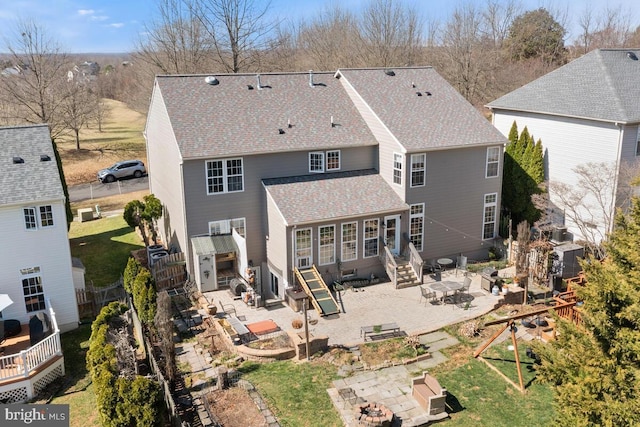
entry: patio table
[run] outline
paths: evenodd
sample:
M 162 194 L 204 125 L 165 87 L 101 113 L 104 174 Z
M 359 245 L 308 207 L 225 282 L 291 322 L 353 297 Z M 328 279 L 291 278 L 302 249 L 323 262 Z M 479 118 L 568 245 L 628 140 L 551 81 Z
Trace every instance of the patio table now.
M 454 263 L 452 259 L 448 258 L 441 258 L 437 260 L 437 262 L 441 267 L 443 270 L 447 270 L 445 269 L 450 266 Z
M 442 292 L 443 296 L 442 295 L 441 299 L 445 303 L 449 292 L 454 292 L 459 290 L 463 288 L 463 283 L 456 282 L 452 281 L 443 281 L 439 282 L 436 282 L 429 285 L 429 288 L 437 292 Z

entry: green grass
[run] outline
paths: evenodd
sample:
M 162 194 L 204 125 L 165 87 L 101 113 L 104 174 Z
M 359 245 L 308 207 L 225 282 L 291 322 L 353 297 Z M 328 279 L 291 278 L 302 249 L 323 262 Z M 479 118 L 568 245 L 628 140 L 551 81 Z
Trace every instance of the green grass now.
M 255 385 L 277 417 L 282 426 L 303 427 L 317 426 L 321 427 L 342 426 L 343 424 L 328 395 L 326 390 L 332 387 L 332 381 L 338 378 L 334 366 L 322 363 L 294 363 L 290 361 L 278 361 L 273 363 L 263 364 L 247 362 L 240 369 L 245 375 L 244 377 Z
M 65 372 L 64 383 L 50 403 L 57 404 L 68 404 L 70 408 L 70 427 L 99 427 L 100 423 L 97 416 L 95 395 L 89 374 L 86 369 L 85 358 L 88 349 L 91 332 L 90 324 L 83 324 L 77 329 L 60 335 L 65 362 Z
M 554 413 L 552 405 L 553 401 L 553 394 L 550 386 L 534 382 L 527 387 L 524 395 L 478 359 L 472 359 L 455 370 L 436 372 L 436 368 L 431 371 L 438 379 L 441 385 L 447 389 L 448 394 L 447 403 L 451 406 L 450 413 L 451 419 L 445 423 L 449 426 L 472 426 L 512 427 L 533 425 L 538 426 L 550 426 Z
M 98 287 L 108 285 L 118 280 L 125 268 L 131 251 L 144 247 L 142 241 L 132 228 L 128 226 L 121 216 L 114 216 L 81 223 L 77 222 L 72 222 L 69 233 L 72 256 L 80 258 L 86 269 L 85 279 L 87 283 L 92 283 Z

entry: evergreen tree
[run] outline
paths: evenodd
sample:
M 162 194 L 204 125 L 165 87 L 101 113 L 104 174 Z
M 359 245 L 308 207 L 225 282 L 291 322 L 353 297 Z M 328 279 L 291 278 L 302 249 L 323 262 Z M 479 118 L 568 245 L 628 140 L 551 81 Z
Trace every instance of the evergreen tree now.
M 532 196 L 540 191 L 539 184 L 543 181 L 537 181 L 538 174 L 538 167 L 544 166 L 542 157 L 538 158 L 542 151 L 535 148 L 533 140 L 526 126 L 518 138 L 517 133 L 517 125 L 514 121 L 509 136 L 510 141 L 505 150 L 503 172 L 502 197 L 502 209 L 511 216 L 513 224 L 518 224 L 523 221 L 533 224 L 540 218 L 541 214 L 532 201 Z M 542 178 L 545 173 L 542 169 Z
M 539 185 L 543 183 L 545 179 L 544 162 L 544 154 L 541 140 L 539 138 L 534 147 L 532 155 L 531 162 L 529 169 L 529 173 L 533 180 Z
M 509 141 L 514 144 L 516 143 L 519 137 L 517 123 L 514 121 L 510 130 L 508 137 Z
M 556 397 L 556 425 L 571 426 L 615 426 L 640 424 L 640 414 L 637 410 L 640 406 L 640 249 L 640 199 L 635 198 L 632 202 L 628 215 L 617 214 L 616 227 L 608 241 L 602 242 L 609 256 L 602 262 L 592 259 L 582 263 L 587 281 L 585 285 L 576 290 L 577 296 L 584 302 L 581 309 L 582 327 L 577 326 L 566 320 L 558 319 L 557 326 L 560 332 L 556 340 L 546 345 L 537 342 L 535 349 L 541 360 L 538 370 L 538 377 L 555 385 Z

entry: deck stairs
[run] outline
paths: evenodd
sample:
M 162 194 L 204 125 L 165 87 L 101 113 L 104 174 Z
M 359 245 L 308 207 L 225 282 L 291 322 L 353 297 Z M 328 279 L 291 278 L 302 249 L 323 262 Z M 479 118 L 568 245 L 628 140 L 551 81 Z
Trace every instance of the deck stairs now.
M 312 304 L 320 316 L 326 316 L 339 313 L 340 311 L 339 307 L 332 294 L 314 265 L 313 264 L 310 268 L 301 270 L 296 267 L 295 272 L 297 278 L 305 292 L 309 297 Z
M 413 271 L 409 262 L 400 258 L 395 259 L 397 266 L 397 284 L 396 289 L 418 286 L 422 284 L 422 277 L 418 278 Z

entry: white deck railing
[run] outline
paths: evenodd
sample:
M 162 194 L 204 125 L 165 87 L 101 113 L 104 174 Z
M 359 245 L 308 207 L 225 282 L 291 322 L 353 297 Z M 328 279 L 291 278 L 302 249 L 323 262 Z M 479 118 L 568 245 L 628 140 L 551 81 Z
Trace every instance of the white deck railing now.
M 62 355 L 60 335 L 55 315 L 53 309 L 49 308 L 49 312 L 51 323 L 53 333 L 45 338 L 41 341 L 27 349 L 17 353 L 0 357 L 0 381 L 23 377 L 28 378 L 33 371 L 54 357 Z

